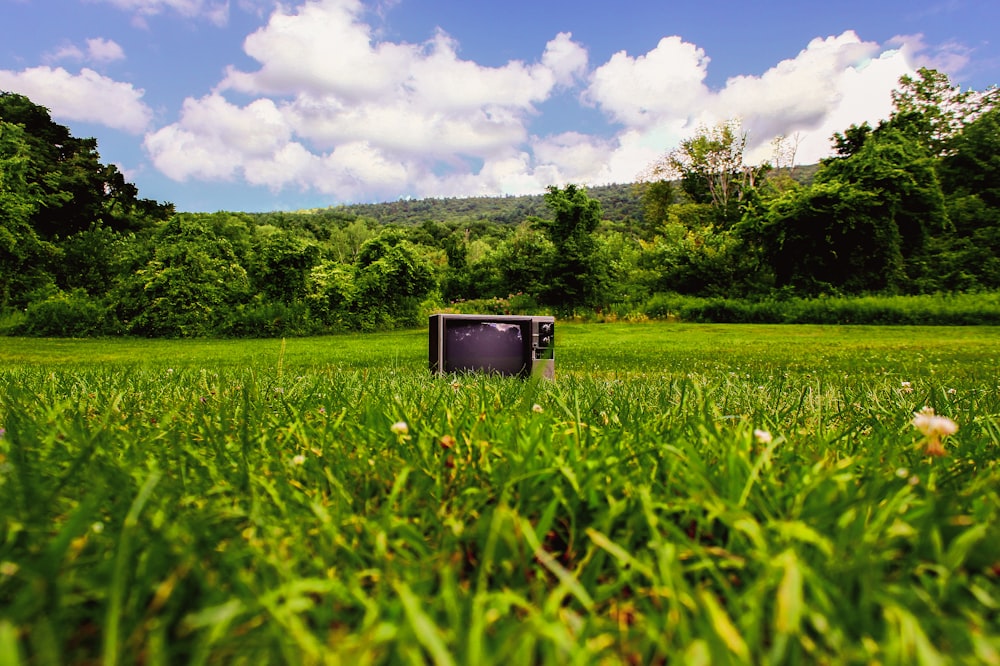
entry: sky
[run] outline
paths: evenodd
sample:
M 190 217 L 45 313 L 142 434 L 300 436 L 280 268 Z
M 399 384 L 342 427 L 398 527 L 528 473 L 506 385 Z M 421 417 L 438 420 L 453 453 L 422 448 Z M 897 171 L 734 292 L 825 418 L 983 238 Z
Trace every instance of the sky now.
M 687 136 L 735 119 L 748 134 L 748 162 L 773 160 L 776 137 L 794 151 L 796 164 L 810 164 L 831 153 L 831 136 L 861 122 L 877 123 L 891 112 L 891 93 L 901 77 L 924 67 L 937 68 L 963 89 L 983 90 L 1000 83 L 1000 3 L 996 0 L 770 0 L 754 3 L 731 0 L 622 0 L 598 2 L 558 0 L 229 0 L 0 0 L 0 90 L 25 94 L 77 137 L 96 137 L 102 163 L 115 164 L 145 197 L 191 212 L 292 210 L 410 198 L 516 195 L 543 192 L 549 185 L 630 183 Z

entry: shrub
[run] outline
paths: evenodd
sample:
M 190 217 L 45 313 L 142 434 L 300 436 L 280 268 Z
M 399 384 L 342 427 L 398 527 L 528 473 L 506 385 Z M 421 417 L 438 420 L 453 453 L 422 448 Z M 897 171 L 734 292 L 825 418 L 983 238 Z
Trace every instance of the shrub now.
M 270 301 L 262 301 L 235 308 L 233 314 L 220 333 L 227 336 L 240 337 L 267 337 L 302 336 L 322 332 L 322 323 L 310 317 L 308 305 L 300 302 L 289 303 Z
M 36 336 L 71 337 L 84 337 L 107 334 L 116 332 L 117 327 L 102 303 L 89 296 L 83 289 L 75 289 L 69 292 L 58 291 L 44 299 L 30 303 L 26 309 L 25 316 L 20 328 L 23 333 Z

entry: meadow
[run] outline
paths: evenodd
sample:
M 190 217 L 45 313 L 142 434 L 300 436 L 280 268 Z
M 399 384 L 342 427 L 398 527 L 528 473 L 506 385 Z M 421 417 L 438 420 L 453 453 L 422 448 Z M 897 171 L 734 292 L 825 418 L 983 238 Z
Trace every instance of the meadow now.
M 1000 664 L 1000 332 L 996 328 L 559 323 L 555 381 L 429 375 L 425 330 L 278 340 L 79 340 L 4 338 L 0 348 L 0 661 L 4 664 L 791 664 L 799 663 Z

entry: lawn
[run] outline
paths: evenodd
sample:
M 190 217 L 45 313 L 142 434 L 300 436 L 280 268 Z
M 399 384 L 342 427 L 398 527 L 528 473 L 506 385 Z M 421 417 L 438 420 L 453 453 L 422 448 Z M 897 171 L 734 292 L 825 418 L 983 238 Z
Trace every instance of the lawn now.
M 556 382 L 429 374 L 425 331 L 252 341 L 45 340 L 5 338 L 0 348 L 0 663 L 581 664 L 1000 663 L 1000 330 L 986 327 L 858 327 L 560 323 L 557 327 Z

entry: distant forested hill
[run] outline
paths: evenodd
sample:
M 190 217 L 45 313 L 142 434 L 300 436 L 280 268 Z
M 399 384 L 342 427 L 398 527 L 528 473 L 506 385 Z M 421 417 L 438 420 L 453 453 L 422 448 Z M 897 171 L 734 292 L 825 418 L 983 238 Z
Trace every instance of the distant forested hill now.
M 432 198 L 399 200 L 392 202 L 335 206 L 323 211 L 327 213 L 341 213 L 347 216 L 369 219 L 382 224 L 417 225 L 430 221 L 442 223 L 479 221 L 509 225 L 519 224 L 530 216 L 545 217 L 549 215 L 542 194 L 517 196 Z M 585 188 L 589 196 L 601 202 L 604 220 L 624 224 L 642 219 L 643 204 L 639 187 L 635 184 L 612 184 Z M 796 166 L 793 178 L 806 186 L 810 183 L 819 165 Z
M 512 225 L 519 224 L 530 216 L 543 217 L 548 215 L 542 194 L 517 196 L 410 199 L 384 203 L 347 205 L 332 207 L 335 211 L 351 214 L 383 224 L 418 225 L 428 221 L 433 221 L 446 224 L 453 221 L 480 221 Z M 587 188 L 588 195 L 601 202 L 605 219 L 618 222 L 641 218 L 642 201 L 639 193 L 633 184 L 614 184 Z

